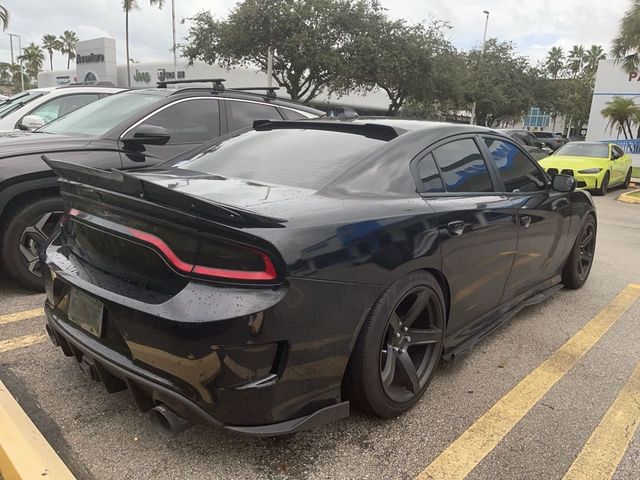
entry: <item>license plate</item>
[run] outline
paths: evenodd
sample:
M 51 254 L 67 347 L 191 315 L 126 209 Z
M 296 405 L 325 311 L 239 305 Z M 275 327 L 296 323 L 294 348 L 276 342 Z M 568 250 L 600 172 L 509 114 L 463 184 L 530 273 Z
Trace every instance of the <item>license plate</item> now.
M 97 337 L 101 336 L 104 305 L 98 300 L 76 289 L 72 289 L 70 293 L 70 298 L 68 318 L 72 322 L 93 335 Z

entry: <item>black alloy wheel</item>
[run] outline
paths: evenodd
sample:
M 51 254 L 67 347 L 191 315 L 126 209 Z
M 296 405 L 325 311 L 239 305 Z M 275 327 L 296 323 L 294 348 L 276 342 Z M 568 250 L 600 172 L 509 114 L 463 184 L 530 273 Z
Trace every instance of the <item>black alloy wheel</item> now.
M 610 175 L 609 171 L 607 171 L 604 176 L 600 187 L 597 189 L 595 193 L 600 196 L 604 196 L 607 193 L 610 179 Z
M 577 237 L 562 273 L 562 281 L 566 288 L 575 289 L 582 287 L 588 278 L 593 264 L 596 246 L 597 228 L 595 219 L 592 215 L 588 215 L 585 219 L 581 230 Z
M 390 316 L 380 351 L 380 379 L 386 395 L 395 402 L 400 403 L 411 401 L 414 396 L 419 395 L 439 361 L 441 350 L 442 328 L 442 316 L 434 293 L 428 286 L 419 286 L 406 293 Z
M 397 281 L 384 292 L 373 307 L 361 331 L 351 356 L 343 384 L 345 395 L 356 408 L 374 415 L 387 418 L 402 414 L 417 402 L 424 393 L 435 373 L 442 353 L 445 323 L 445 303 L 439 284 L 432 275 L 421 271 L 412 273 Z
M 2 241 L 2 260 L 9 274 L 24 286 L 33 290 L 44 291 L 39 255 L 41 249 L 55 230 L 63 213 L 63 205 L 60 197 L 48 197 L 39 199 L 16 210 L 7 222 Z
M 632 174 L 632 169 L 630 168 L 627 173 L 623 186 L 625 189 L 629 188 L 631 182 Z
M 46 213 L 36 220 L 35 223 L 25 228 L 21 236 L 19 247 L 21 258 L 29 272 L 38 278 L 42 278 L 42 274 L 39 257 L 39 252 L 41 248 L 52 234 L 59 223 L 63 213 L 62 211 L 55 211 Z

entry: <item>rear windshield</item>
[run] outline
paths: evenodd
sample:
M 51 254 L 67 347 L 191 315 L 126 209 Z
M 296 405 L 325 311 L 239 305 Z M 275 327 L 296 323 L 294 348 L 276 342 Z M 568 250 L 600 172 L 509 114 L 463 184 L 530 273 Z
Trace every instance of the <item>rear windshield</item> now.
M 348 169 L 369 152 L 386 143 L 385 141 L 350 133 L 309 129 L 276 129 L 264 131 L 252 130 L 242 134 L 228 138 L 212 146 L 192 159 L 178 164 L 180 168 L 218 175 L 274 184 L 292 186 L 317 190 Z
M 573 156 L 578 156 L 600 158 L 609 158 L 609 147 L 607 144 L 587 143 L 567 143 L 556 151 L 554 155 Z
M 554 136 L 552 133 L 548 132 L 534 132 L 534 135 L 538 138 L 553 138 Z

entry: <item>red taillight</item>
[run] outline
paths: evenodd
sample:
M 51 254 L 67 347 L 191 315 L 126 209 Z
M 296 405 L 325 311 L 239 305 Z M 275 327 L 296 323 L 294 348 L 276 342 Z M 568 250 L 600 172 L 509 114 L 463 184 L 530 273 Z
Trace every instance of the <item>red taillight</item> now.
M 257 261 L 261 259 L 262 268 L 258 270 L 222 268 L 188 263 L 179 258 L 167 243 L 157 236 L 134 228 L 118 225 L 103 221 L 103 223 L 109 223 L 111 227 L 122 233 L 126 234 L 156 248 L 173 267 L 181 272 L 188 274 L 194 274 L 207 277 L 243 281 L 274 281 L 278 276 L 272 260 L 266 253 L 252 248 L 234 244 L 232 248 L 254 256 Z M 67 215 L 81 218 L 88 215 L 76 209 L 70 209 Z
M 252 281 L 268 281 L 275 280 L 277 276 L 276 270 L 274 265 L 270 258 L 264 253 L 256 250 L 255 254 L 259 255 L 264 264 L 264 269 L 259 271 L 240 270 L 220 268 L 192 264 L 182 261 L 164 241 L 155 235 L 132 228 L 128 228 L 129 233 L 134 237 L 157 248 L 174 267 L 185 273 L 191 273 L 203 276 L 235 280 Z

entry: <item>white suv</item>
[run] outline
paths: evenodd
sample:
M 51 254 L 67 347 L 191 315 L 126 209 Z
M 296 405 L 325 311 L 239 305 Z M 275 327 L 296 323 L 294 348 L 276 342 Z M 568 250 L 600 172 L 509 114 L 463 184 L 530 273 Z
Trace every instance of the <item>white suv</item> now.
M 40 127 L 68 113 L 106 96 L 119 92 L 124 89 L 114 87 L 102 86 L 80 86 L 71 85 L 54 87 L 30 89 L 14 95 L 4 100 L 0 100 L 0 131 L 11 131 L 16 129 L 25 130 L 32 130 Z

